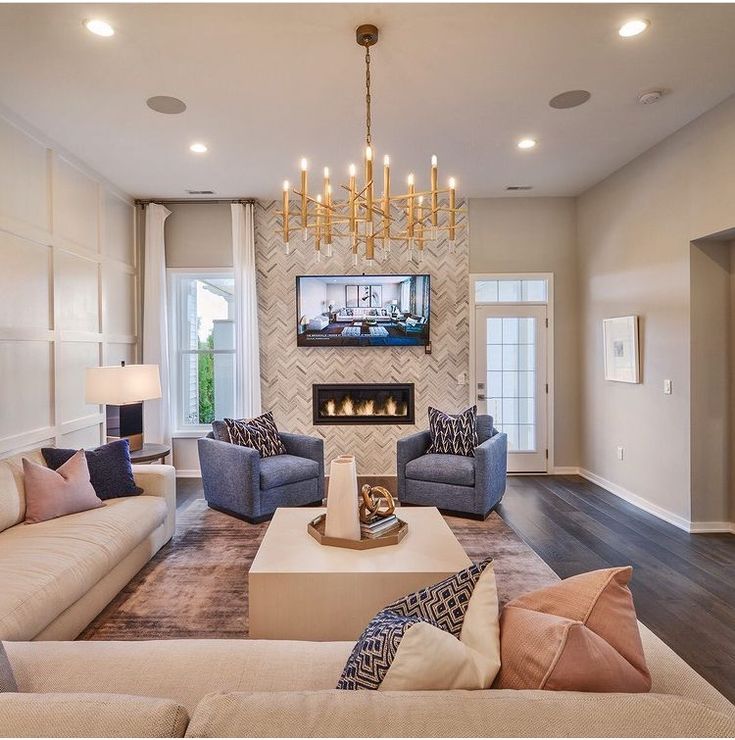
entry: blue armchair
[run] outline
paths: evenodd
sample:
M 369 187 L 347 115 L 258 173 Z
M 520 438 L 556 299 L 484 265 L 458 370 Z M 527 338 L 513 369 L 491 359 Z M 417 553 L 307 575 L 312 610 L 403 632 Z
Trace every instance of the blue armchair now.
M 324 497 L 324 460 L 323 439 L 281 432 L 279 434 L 288 454 L 262 458 L 255 449 L 230 443 L 223 422 L 214 422 L 213 431 L 198 440 L 198 447 L 204 494 L 210 508 L 230 514 L 254 524 L 268 520 L 279 506 L 320 506 Z
M 503 497 L 506 486 L 507 462 L 507 435 L 494 429 L 492 416 L 478 414 L 477 423 L 479 445 L 474 449 L 475 457 L 441 454 L 426 454 L 431 440 L 429 431 L 422 431 L 397 441 L 397 460 L 398 498 L 401 504 L 435 506 L 446 513 L 484 520 Z

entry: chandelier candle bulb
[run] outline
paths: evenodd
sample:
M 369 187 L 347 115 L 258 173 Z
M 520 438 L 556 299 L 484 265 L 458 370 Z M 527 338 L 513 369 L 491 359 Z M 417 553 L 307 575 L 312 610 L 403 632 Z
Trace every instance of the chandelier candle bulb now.
M 349 232 L 351 239 L 351 246 L 353 255 L 357 255 L 356 220 L 356 167 L 352 163 L 349 168 L 349 200 L 348 204 L 349 212 Z
M 308 163 L 306 158 L 301 158 L 301 217 L 304 237 L 304 241 L 308 241 L 308 175 L 307 177 Z
M 453 245 L 456 239 L 456 182 L 455 178 L 449 178 L 449 223 L 448 238 L 450 245 Z
M 385 155 L 383 165 L 383 197 L 381 207 L 382 214 L 383 240 L 382 238 L 383 246 L 387 253 L 390 252 L 390 160 L 388 155 Z
M 414 236 L 414 212 L 415 206 L 414 202 L 415 188 L 415 182 L 413 173 L 410 173 L 407 178 L 408 186 L 407 220 L 407 231 L 409 239 L 412 241 Z
M 290 185 L 288 180 L 283 181 L 283 199 L 282 203 L 283 215 L 283 238 L 287 256 L 289 253 L 289 192 Z

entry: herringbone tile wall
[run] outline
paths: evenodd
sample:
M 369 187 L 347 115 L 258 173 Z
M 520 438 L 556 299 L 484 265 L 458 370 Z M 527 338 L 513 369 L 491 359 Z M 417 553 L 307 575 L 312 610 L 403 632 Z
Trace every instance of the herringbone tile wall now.
M 359 475 L 395 475 L 396 440 L 416 430 L 427 428 L 427 408 L 431 405 L 452 413 L 468 406 L 469 386 L 457 384 L 460 373 L 469 374 L 469 278 L 467 228 L 458 229 L 457 252 L 451 255 L 445 242 L 427 247 L 423 263 L 418 265 L 408 260 L 405 245 L 394 245 L 391 256 L 369 269 L 363 264 L 353 268 L 348 246 L 335 244 L 334 256 L 317 263 L 313 245 L 305 245 L 297 234 L 292 239 L 291 254 L 286 256 L 281 242 L 277 202 L 259 202 L 255 209 L 257 279 L 259 312 L 263 409 L 273 411 L 278 426 L 283 430 L 322 436 L 325 441 L 326 465 L 337 455 L 350 452 L 356 455 Z M 296 320 L 295 279 L 296 275 L 341 274 L 358 274 L 367 273 L 429 273 L 431 277 L 431 323 L 432 355 L 425 355 L 423 347 L 323 348 L 297 348 L 296 343 Z M 414 382 L 416 395 L 416 425 L 314 426 L 312 422 L 312 384 L 331 382 Z M 466 216 L 462 214 L 457 222 L 466 224 Z

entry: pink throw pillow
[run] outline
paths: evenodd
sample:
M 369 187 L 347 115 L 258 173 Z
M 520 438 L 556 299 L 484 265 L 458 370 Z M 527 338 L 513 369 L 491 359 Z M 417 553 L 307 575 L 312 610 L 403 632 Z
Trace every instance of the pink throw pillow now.
M 65 463 L 55 471 L 24 458 L 22 459 L 26 502 L 26 511 L 25 524 L 36 523 L 79 512 L 101 507 L 103 503 L 97 496 L 90 482 L 90 477 L 85 455 L 83 450 L 79 450 Z
M 633 572 L 631 567 L 619 567 L 585 573 L 566 579 L 555 585 L 527 594 L 507 603 L 501 614 L 501 668 L 493 688 L 502 689 L 536 689 L 597 692 L 649 692 L 652 685 L 644 654 L 631 593 L 627 585 Z

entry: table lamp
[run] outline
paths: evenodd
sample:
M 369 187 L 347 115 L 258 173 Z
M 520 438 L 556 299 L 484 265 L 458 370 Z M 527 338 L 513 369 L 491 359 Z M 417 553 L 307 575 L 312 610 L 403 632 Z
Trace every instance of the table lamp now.
M 161 398 L 159 366 L 152 364 L 138 364 L 128 365 L 123 361 L 120 365 L 95 367 L 86 369 L 85 398 L 87 404 L 106 404 L 107 442 L 122 439 L 128 439 L 131 452 L 142 449 L 144 441 L 143 430 L 143 401 Z

